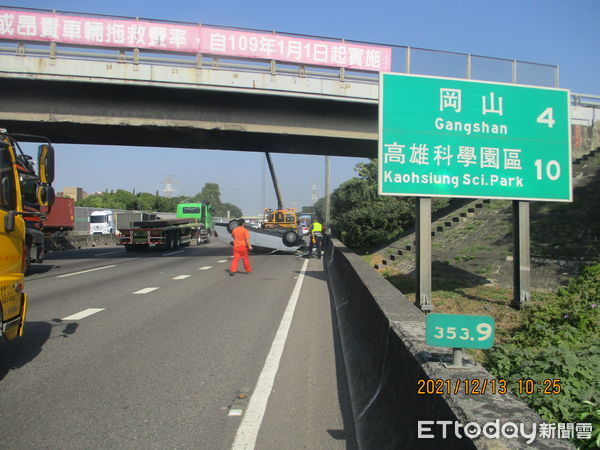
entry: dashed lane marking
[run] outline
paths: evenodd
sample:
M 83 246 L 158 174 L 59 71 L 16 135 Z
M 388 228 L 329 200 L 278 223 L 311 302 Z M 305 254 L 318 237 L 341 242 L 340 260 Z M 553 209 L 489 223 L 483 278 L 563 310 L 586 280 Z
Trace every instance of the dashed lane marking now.
M 214 267 L 212 266 L 204 266 L 202 267 L 201 267 L 197 270 L 208 270 Z
M 216 262 L 220 263 L 225 263 L 229 261 L 227 260 L 220 260 Z
M 97 256 L 101 256 L 113 254 L 118 253 L 123 253 L 123 250 L 117 250 L 119 251 L 114 251 L 102 253 L 95 255 Z
M 177 251 L 169 253 L 162 255 L 163 256 L 168 256 L 180 253 L 182 253 L 185 251 L 181 250 L 179 251 Z
M 155 290 L 159 289 L 159 287 L 146 287 L 148 288 L 144 288 L 133 293 L 134 294 L 146 294 Z
M 173 278 L 175 280 L 182 280 L 187 278 L 191 276 L 192 275 L 180 275 Z
M 90 308 L 80 312 L 66 317 L 61 319 L 62 320 L 64 321 L 69 320 L 79 320 L 83 318 L 87 317 L 91 315 L 104 310 L 104 308 Z
M 86 273 L 96 271 L 105 269 L 115 267 L 115 265 L 110 265 L 108 266 L 107 266 L 91 269 L 86 270 L 57 276 L 57 278 L 69 277 L 70 276 Z

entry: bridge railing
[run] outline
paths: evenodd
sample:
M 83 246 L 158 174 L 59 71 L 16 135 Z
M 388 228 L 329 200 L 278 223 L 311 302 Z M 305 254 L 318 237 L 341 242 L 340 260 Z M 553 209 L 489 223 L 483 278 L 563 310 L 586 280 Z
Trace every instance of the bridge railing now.
M 53 42 L 45 42 L 9 39 L 3 39 L 0 34 L 0 55 L 7 54 L 48 58 L 64 58 L 102 61 L 129 64 L 152 64 L 212 70 L 229 70 L 332 79 L 376 84 L 379 80 L 379 72 L 338 67 L 298 64 L 275 60 L 233 57 L 207 53 L 193 53 L 146 50 L 139 48 L 92 45 L 75 45 Z M 459 78 L 554 87 L 559 86 L 559 67 L 553 65 L 455 52 L 323 37 L 262 30 L 216 26 L 202 24 L 203 27 L 228 31 L 268 34 L 280 37 L 346 44 L 364 45 L 376 48 L 392 49 L 391 72 Z M 4 8 L 16 12 L 46 13 L 92 18 L 136 21 L 141 19 L 41 10 L 25 10 L 21 8 Z M 167 25 L 200 26 L 196 23 L 177 22 L 143 19 L 143 21 Z
M 595 95 L 572 93 L 572 101 L 573 105 L 577 106 L 581 106 L 595 108 L 600 108 L 600 96 Z

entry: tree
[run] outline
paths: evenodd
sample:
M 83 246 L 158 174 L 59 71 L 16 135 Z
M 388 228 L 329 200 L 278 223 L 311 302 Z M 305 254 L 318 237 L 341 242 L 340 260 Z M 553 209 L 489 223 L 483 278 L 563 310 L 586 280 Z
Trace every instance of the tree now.
M 104 194 L 99 195 L 95 194 L 87 197 L 76 202 L 77 206 L 87 207 L 100 208 L 104 208 Z
M 325 219 L 325 197 L 321 197 L 314 205 L 315 211 L 315 215 L 319 218 L 324 221 Z
M 361 248 L 367 248 L 388 242 L 414 225 L 415 201 L 413 197 L 390 196 L 379 196 L 377 184 L 378 180 L 378 170 L 377 159 L 372 159 L 367 163 L 358 163 L 355 168 L 359 176 L 351 179 L 339 186 L 333 193 L 331 197 L 331 221 L 334 234 L 350 247 Z M 448 204 L 448 199 L 434 199 L 431 209 L 436 210 Z M 323 203 L 314 205 L 318 211 L 324 208 L 324 198 Z
M 215 210 L 215 215 L 219 217 L 226 217 L 229 210 L 231 217 L 242 217 L 243 214 L 240 208 L 230 203 L 224 203 L 219 205 Z
M 220 191 L 218 183 L 206 183 L 201 192 L 188 199 L 184 196 L 170 197 L 160 197 L 157 190 L 155 195 L 148 193 L 139 193 L 135 194 L 125 190 L 120 189 L 115 192 L 106 190 L 104 193 L 91 195 L 77 202 L 77 206 L 84 206 L 97 208 L 130 210 L 139 210 L 161 212 L 175 212 L 179 203 L 185 202 L 196 202 L 209 203 L 212 205 L 217 216 L 226 216 L 228 209 L 233 217 L 242 217 L 242 212 L 240 208 L 230 203 L 222 203 L 220 197 Z
M 243 214 L 240 208 L 230 203 L 222 203 L 220 197 L 220 189 L 218 183 L 205 183 L 205 184 L 201 192 L 192 197 L 189 201 L 194 202 L 210 203 L 213 207 L 215 216 L 220 217 L 226 217 L 229 210 L 231 217 L 241 217 Z
M 137 197 L 138 209 L 148 211 L 154 210 L 155 202 L 157 196 L 149 193 L 138 193 L 136 197 Z
M 332 213 L 332 226 L 334 233 L 344 241 L 348 246 L 363 248 L 377 245 L 389 240 L 403 232 L 414 220 L 414 202 L 408 198 L 382 197 L 378 195 L 376 185 L 371 184 L 368 179 L 354 178 L 342 184 L 332 195 L 331 201 Z
M 216 206 L 221 205 L 220 192 L 219 185 L 216 183 L 205 183 L 205 184 L 200 193 L 196 195 L 199 201 L 205 203 L 207 202 L 216 207 Z

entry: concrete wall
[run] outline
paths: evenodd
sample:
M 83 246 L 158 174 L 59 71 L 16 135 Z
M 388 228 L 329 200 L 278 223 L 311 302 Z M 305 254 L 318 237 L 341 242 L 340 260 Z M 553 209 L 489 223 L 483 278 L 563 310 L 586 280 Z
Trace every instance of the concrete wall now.
M 105 246 L 115 246 L 117 241 L 115 235 L 91 235 L 87 234 L 83 235 L 73 235 L 68 233 L 64 235 L 66 236 L 49 238 L 45 239 L 45 251 L 47 252 L 89 248 Z
M 419 380 L 452 380 L 453 387 L 458 380 L 493 380 L 493 376 L 469 359 L 464 357 L 467 369 L 450 369 L 444 365 L 452 362 L 451 349 L 429 347 L 425 343 L 425 316 L 398 291 L 360 258 L 334 238 L 325 242 L 326 254 L 324 262 L 334 302 L 348 382 L 357 438 L 360 447 L 367 449 L 426 449 L 574 448 L 568 441 L 538 440 L 529 445 L 524 439 L 456 438 L 453 431 L 444 440 L 441 425 L 432 427 L 431 431 L 423 430 L 424 434 L 434 435 L 434 439 L 418 439 L 418 421 L 460 421 L 463 425 L 472 422 L 482 425 L 499 420 L 500 426 L 508 422 L 525 425 L 525 430 L 531 430 L 532 424 L 542 422 L 536 414 L 512 394 L 492 395 L 489 391 L 484 395 L 421 395 L 417 393 Z

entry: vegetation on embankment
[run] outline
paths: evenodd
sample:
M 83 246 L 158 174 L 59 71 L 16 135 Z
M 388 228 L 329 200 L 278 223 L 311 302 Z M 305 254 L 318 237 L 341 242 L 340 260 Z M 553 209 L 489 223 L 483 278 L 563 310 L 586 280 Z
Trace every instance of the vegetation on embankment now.
M 593 439 L 576 442 L 579 448 L 597 448 L 600 444 L 600 307 L 600 263 L 583 268 L 581 275 L 571 280 L 569 284 L 553 293 L 532 292 L 532 300 L 528 306 L 518 311 L 510 307 L 512 290 L 486 285 L 472 286 L 440 271 L 433 278 L 432 302 L 437 313 L 474 314 L 491 315 L 496 319 L 496 345 L 488 351 L 473 351 L 473 355 L 491 373 L 498 378 L 507 380 L 509 389 L 540 414 L 547 423 L 593 423 Z M 383 271 L 384 277 L 404 293 L 409 301 L 414 301 L 414 278 L 387 269 Z

